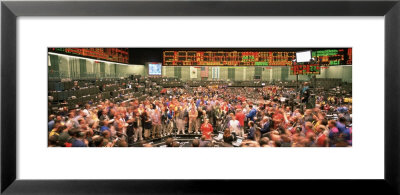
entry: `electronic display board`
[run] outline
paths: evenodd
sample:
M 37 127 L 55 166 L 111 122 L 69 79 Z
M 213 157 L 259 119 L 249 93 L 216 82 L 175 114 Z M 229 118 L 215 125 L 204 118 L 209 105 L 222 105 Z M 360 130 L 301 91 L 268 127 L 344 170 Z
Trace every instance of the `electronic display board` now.
M 167 50 L 163 52 L 163 65 L 166 66 L 292 66 L 293 62 L 296 58 L 296 51 L 291 50 L 285 51 L 284 50 L 280 51 L 264 49 L 260 49 L 259 51 L 253 49 L 252 51 L 237 50 L 225 51 L 219 51 L 215 50 L 211 51 L 203 50 Z M 352 48 L 344 48 L 342 49 L 325 49 L 311 50 L 311 57 L 316 60 L 318 64 L 326 66 L 339 65 L 352 65 Z
M 312 51 L 312 56 L 320 65 L 325 66 L 344 65 L 351 65 L 352 63 L 352 48 L 348 48 L 346 49 L 328 49 L 322 50 Z
M 70 55 L 86 57 L 101 60 L 123 63 L 129 63 L 129 58 L 128 49 L 126 48 L 49 48 L 48 51 L 51 52 L 66 54 Z
M 315 64 L 301 65 L 297 64 L 290 67 L 291 69 L 291 74 L 294 75 L 307 75 L 320 74 L 321 72 L 321 66 L 317 64 Z
M 277 51 L 273 52 L 263 51 L 164 51 L 163 60 L 163 64 L 166 66 L 286 66 L 291 65 L 293 59 L 295 59 L 295 52 L 283 52 Z

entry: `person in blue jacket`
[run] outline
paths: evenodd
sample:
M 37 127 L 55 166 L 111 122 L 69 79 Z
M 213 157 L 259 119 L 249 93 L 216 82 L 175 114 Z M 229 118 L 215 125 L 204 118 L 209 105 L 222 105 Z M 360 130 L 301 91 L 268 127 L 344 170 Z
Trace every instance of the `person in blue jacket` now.
M 340 137 L 341 137 L 346 141 L 349 143 L 351 143 L 351 134 L 350 129 L 346 127 L 346 121 L 345 117 L 340 117 L 339 120 L 340 121 L 336 123 L 336 127 L 338 128 Z
M 254 117 L 256 116 L 257 112 L 255 108 L 254 109 L 252 105 L 249 105 L 250 110 L 248 114 L 246 116 L 247 119 L 253 121 L 254 121 Z

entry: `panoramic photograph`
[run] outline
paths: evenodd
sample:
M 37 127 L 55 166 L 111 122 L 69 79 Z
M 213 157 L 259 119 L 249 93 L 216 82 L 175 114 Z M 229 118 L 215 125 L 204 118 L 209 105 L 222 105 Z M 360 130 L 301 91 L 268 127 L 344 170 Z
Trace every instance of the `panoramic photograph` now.
M 48 147 L 235 147 L 352 147 L 352 48 L 222 48 L 48 48 L 47 54 L 48 60 Z

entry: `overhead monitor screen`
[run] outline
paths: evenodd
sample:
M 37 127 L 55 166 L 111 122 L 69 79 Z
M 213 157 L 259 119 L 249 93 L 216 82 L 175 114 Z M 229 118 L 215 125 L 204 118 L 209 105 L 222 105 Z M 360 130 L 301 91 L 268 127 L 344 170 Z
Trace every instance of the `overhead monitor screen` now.
M 311 51 L 304 51 L 302 52 L 296 52 L 296 61 L 299 62 L 310 62 L 311 58 Z
M 162 74 L 161 70 L 162 68 L 162 64 L 160 63 L 150 63 L 148 64 L 149 70 L 149 75 L 160 75 Z

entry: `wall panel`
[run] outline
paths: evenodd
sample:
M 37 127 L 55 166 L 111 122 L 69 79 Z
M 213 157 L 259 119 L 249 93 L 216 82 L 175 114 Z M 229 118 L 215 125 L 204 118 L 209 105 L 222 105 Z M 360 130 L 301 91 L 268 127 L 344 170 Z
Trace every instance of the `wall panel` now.
M 53 72 L 53 74 L 48 76 L 54 78 L 56 74 L 58 78 L 84 79 L 87 78 L 89 79 L 94 78 L 101 78 L 106 77 L 111 78 L 122 77 L 126 77 L 133 74 L 145 76 L 144 75 L 145 70 L 144 65 L 132 65 L 118 64 L 111 62 L 99 62 L 95 60 L 91 59 L 79 58 L 74 56 L 58 55 L 49 54 L 50 58 L 54 64 L 58 62 L 57 66 L 48 66 L 48 70 Z

